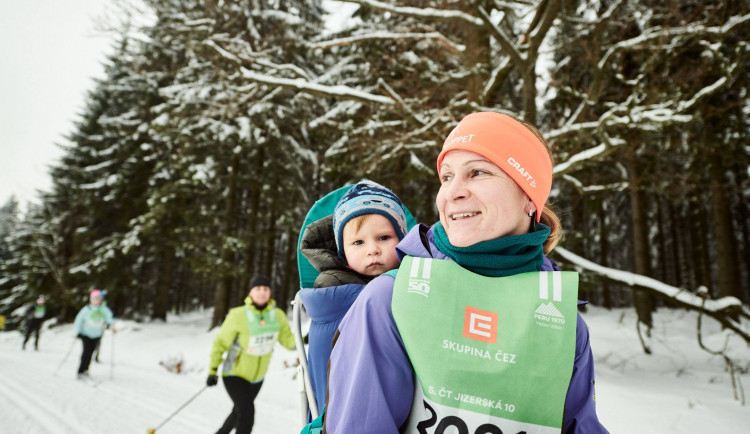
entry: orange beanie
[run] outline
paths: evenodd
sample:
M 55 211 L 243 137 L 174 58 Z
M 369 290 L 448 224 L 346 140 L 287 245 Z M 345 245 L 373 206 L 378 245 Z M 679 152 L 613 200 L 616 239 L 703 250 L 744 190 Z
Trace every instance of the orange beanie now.
M 500 168 L 516 182 L 536 206 L 536 221 L 540 220 L 542 210 L 551 190 L 552 174 L 552 163 L 545 145 L 535 134 L 519 121 L 509 116 L 493 112 L 477 112 L 464 117 L 445 140 L 437 161 L 438 173 L 445 154 L 453 150 L 464 150 L 473 152 L 483 156 Z

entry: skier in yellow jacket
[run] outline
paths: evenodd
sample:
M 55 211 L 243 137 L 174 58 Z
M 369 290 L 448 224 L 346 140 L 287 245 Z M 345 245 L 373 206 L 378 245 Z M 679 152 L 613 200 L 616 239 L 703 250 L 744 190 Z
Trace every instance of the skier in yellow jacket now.
M 227 434 L 236 428 L 236 434 L 250 434 L 254 423 L 254 406 L 253 402 L 261 387 L 277 340 L 286 348 L 290 350 L 295 349 L 295 341 L 284 311 L 276 307 L 275 301 L 271 299 L 271 282 L 267 277 L 259 275 L 252 279 L 248 296 L 244 301 L 244 305 L 231 309 L 224 320 L 214 341 L 210 356 L 209 374 L 207 380 L 207 386 L 215 386 L 218 381 L 218 369 L 221 364 L 224 385 L 235 407 L 216 434 Z M 222 359 L 223 353 L 227 353 L 223 363 Z

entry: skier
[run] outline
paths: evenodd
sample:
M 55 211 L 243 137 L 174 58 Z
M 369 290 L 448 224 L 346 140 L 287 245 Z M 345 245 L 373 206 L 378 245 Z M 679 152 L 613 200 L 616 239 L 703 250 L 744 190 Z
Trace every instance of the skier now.
M 586 324 L 577 312 L 577 273 L 563 272 L 545 256 L 556 245 L 560 230 L 559 220 L 545 203 L 551 190 L 552 164 L 547 144 L 534 126 L 493 111 L 467 115 L 447 137 L 436 163 L 441 184 L 436 199 L 440 220 L 431 227 L 421 225 L 412 229 L 397 248 L 402 261 L 398 271 L 385 273 L 367 285 L 341 322 L 330 359 L 328 403 L 324 423 L 325 433 L 409 433 L 455 430 L 459 432 L 520 432 L 607 433 L 596 416 L 593 358 Z
M 75 319 L 74 325 L 77 336 L 82 342 L 83 347 L 77 375 L 79 379 L 87 379 L 89 375 L 88 371 L 94 350 L 105 329 L 111 326 L 113 322 L 113 315 L 110 309 L 106 306 L 102 306 L 102 292 L 98 289 L 94 289 L 90 292 L 89 299 L 90 302 L 79 311 Z
M 334 334 L 342 318 L 367 283 L 384 272 L 398 267 L 399 260 L 396 255 L 395 246 L 405 235 L 408 229 L 405 208 L 399 198 L 390 190 L 372 181 L 364 180 L 351 188 L 337 203 L 332 214 L 310 224 L 304 229 L 300 251 L 314 268 L 320 271 L 312 288 L 301 288 L 299 295 L 311 321 L 309 335 L 308 370 L 318 409 L 323 409 L 325 402 L 328 361 Z
M 276 340 L 289 350 L 295 349 L 295 341 L 284 311 L 276 307 L 276 303 L 271 297 L 271 282 L 266 276 L 258 275 L 251 280 L 249 293 L 244 301 L 244 305 L 230 309 L 214 341 L 210 356 L 209 374 L 206 381 L 207 386 L 215 386 L 218 382 L 218 370 L 221 363 L 224 385 L 234 405 L 232 411 L 216 434 L 229 434 L 234 428 L 236 434 L 249 434 L 253 428 L 255 411 L 254 400 L 260 390 L 269 365 Z M 222 354 L 227 353 L 222 364 Z
M 34 304 L 29 306 L 26 311 L 26 320 L 24 340 L 21 348 L 25 351 L 25 347 L 32 334 L 35 336 L 34 349 L 38 351 L 39 336 L 41 327 L 46 318 L 46 306 L 44 297 L 40 295 Z

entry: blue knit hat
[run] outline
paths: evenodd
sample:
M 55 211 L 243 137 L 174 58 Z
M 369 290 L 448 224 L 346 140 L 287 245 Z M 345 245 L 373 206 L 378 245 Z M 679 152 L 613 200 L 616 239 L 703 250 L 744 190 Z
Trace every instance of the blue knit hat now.
M 406 218 L 402 202 L 392 191 L 370 180 L 363 180 L 351 188 L 339 201 L 334 209 L 333 220 L 333 227 L 338 256 L 346 263 L 343 245 L 343 229 L 350 220 L 356 217 L 369 214 L 376 214 L 386 217 L 391 223 L 400 241 L 406 235 L 407 229 Z

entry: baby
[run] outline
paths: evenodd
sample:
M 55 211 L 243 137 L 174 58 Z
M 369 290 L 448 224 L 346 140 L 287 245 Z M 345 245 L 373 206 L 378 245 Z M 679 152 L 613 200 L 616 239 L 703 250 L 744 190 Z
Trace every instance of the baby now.
M 364 180 L 351 188 L 336 204 L 333 214 L 308 225 L 303 235 L 300 250 L 310 263 L 320 272 L 314 283 L 314 288 L 303 288 L 299 294 L 308 315 L 312 321 L 309 334 L 308 364 L 311 383 L 314 391 L 318 409 L 322 409 L 325 403 L 328 357 L 330 356 L 332 339 L 340 322 L 365 285 L 376 277 L 399 266 L 399 261 L 395 248 L 398 243 L 407 233 L 407 222 L 405 209 L 399 198 L 390 190 L 372 181 Z

